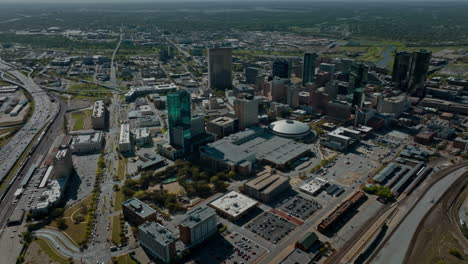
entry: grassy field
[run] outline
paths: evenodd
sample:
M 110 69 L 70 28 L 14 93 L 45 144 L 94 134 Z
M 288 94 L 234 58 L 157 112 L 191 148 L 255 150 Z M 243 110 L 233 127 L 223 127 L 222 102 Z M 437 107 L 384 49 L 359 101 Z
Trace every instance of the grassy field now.
M 87 224 L 86 222 L 76 223 L 72 220 L 72 216 L 76 211 L 78 214 L 80 208 L 87 206 L 89 209 L 89 205 L 92 199 L 92 196 L 89 196 L 72 206 L 66 209 L 63 216 L 68 227 L 62 231 L 65 233 L 78 245 L 86 239 L 86 230 Z M 55 228 L 58 228 L 57 222 L 55 220 L 49 225 Z
M 121 244 L 121 239 L 120 235 L 122 231 L 121 229 L 120 220 L 120 215 L 116 215 L 112 217 L 112 236 L 111 240 L 116 244 Z
M 73 99 L 95 99 L 95 100 L 108 98 L 108 97 L 112 96 L 112 92 L 111 90 L 96 84 L 92 83 L 78 83 L 71 85 L 68 90 L 68 92 L 73 93 Z
M 126 172 L 127 160 L 126 158 L 121 158 L 123 159 L 119 159 L 118 164 L 117 176 L 118 180 L 125 180 L 126 176 Z
M 383 51 L 388 47 L 380 47 L 374 46 L 369 48 L 368 47 L 366 54 L 362 55 L 364 56 L 359 57 L 360 60 L 372 62 L 376 62 L 382 59 L 383 57 L 382 55 Z
M 40 238 L 32 242 L 35 243 L 37 243 L 41 249 L 50 259 L 58 263 L 63 264 L 67 264 L 69 263 L 68 259 L 59 254 L 51 247 L 47 241 Z
M 115 192 L 114 206 L 114 210 L 117 211 L 123 210 L 122 209 L 122 202 L 124 201 L 124 197 L 123 193 L 121 189 L 118 190 L 120 191 Z
M 131 258 L 129 254 L 125 255 L 123 255 L 118 257 L 117 259 L 117 263 L 120 264 L 137 264 L 137 262 L 136 262 Z
M 299 50 L 295 51 L 294 50 L 290 51 L 267 51 L 263 50 L 245 49 L 235 49 L 237 50 L 233 50 L 233 54 L 236 55 L 268 55 L 287 56 L 301 56 L 303 53 L 304 52 Z
M 90 128 L 89 125 L 87 127 L 86 123 L 87 120 L 90 120 L 92 114 L 92 110 L 87 110 L 83 111 L 77 112 L 71 114 L 71 118 L 73 121 L 73 126 L 72 130 L 76 131 L 77 130 L 81 130 Z M 87 122 L 90 123 L 89 121 Z

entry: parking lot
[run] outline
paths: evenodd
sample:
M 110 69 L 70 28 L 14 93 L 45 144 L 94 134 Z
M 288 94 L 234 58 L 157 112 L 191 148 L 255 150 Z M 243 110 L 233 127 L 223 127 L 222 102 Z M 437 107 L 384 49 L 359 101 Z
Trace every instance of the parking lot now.
M 222 263 L 231 264 L 238 263 L 253 263 L 267 252 L 267 250 L 253 241 L 240 234 L 235 232 L 230 234 L 222 235 L 218 235 L 208 240 L 207 243 L 195 250 L 194 262 L 197 263 L 209 264 Z
M 72 160 L 73 158 L 73 163 L 77 176 L 78 176 L 76 180 L 72 180 L 70 184 L 74 189 L 78 188 L 77 196 L 70 199 L 69 202 L 72 203 L 77 200 L 80 200 L 87 196 L 92 192 L 94 185 L 96 175 L 97 165 L 97 161 L 100 154 L 90 154 L 88 155 L 73 155 Z
M 296 225 L 283 218 L 277 216 L 269 212 L 265 212 L 246 225 L 247 229 L 268 241 L 272 242 L 273 244 L 277 244 L 282 239 L 290 233 L 296 226 Z
M 299 195 L 297 195 L 291 198 L 287 198 L 284 202 L 279 208 L 279 209 L 288 214 L 295 217 L 300 219 L 305 220 L 314 214 L 318 210 L 323 207 L 316 201 L 305 198 Z

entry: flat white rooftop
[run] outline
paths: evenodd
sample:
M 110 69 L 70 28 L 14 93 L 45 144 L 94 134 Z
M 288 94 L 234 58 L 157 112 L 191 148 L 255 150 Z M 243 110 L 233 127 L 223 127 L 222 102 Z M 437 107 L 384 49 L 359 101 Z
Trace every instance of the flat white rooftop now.
M 327 182 L 326 180 L 318 177 L 315 177 L 315 178 L 308 182 L 304 184 L 300 187 L 300 190 L 304 192 L 313 194 L 314 193 L 321 189 Z
M 130 143 L 130 128 L 129 124 L 122 124 L 121 126 L 120 133 L 119 144 L 125 144 Z
M 214 201 L 210 203 L 211 206 L 235 218 L 257 205 L 257 201 L 235 191 L 232 191 Z

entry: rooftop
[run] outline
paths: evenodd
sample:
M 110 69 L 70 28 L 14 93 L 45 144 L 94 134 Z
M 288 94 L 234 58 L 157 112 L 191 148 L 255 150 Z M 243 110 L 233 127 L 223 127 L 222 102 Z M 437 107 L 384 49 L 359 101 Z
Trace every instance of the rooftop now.
M 160 224 L 155 222 L 147 222 L 137 227 L 142 232 L 144 232 L 153 237 L 157 242 L 163 246 L 166 246 L 176 241 L 176 237 L 174 233 L 173 233 L 168 229 Z
M 199 207 L 187 213 L 187 217 L 180 223 L 180 225 L 192 228 L 202 221 L 203 221 L 217 214 L 216 213 L 212 208 L 208 207 Z
M 300 190 L 310 193 L 314 193 L 321 189 L 327 182 L 326 180 L 318 177 L 315 177 L 315 178 L 304 184 L 300 187 Z
M 92 117 L 102 117 L 102 116 L 104 112 L 104 101 L 100 100 L 99 101 L 95 101 L 94 103 Z
M 246 196 L 234 191 L 232 191 L 214 201 L 209 204 L 218 209 L 231 216 L 236 217 L 240 215 L 257 205 L 257 201 L 254 200 Z
M 291 120 L 282 120 L 271 123 L 269 127 L 272 131 L 279 134 L 290 135 L 300 135 L 309 133 L 311 129 L 308 125 L 299 121 Z
M 124 206 L 131 210 L 140 216 L 140 217 L 145 218 L 155 213 L 156 211 L 145 203 L 134 197 L 122 203 L 122 206 Z
M 121 125 L 120 134 L 119 143 L 121 144 L 130 143 L 130 128 L 129 124 L 123 124 Z
M 102 132 L 100 131 L 94 131 L 90 132 L 79 134 L 73 137 L 72 142 L 72 144 L 78 144 L 95 143 L 100 142 L 102 138 Z
M 210 121 L 210 123 L 213 123 L 221 126 L 230 125 L 233 121 L 234 123 L 234 119 L 229 117 L 219 117 L 217 118 L 216 118 Z
M 268 193 L 284 183 L 284 182 L 288 182 L 290 180 L 288 178 L 277 174 L 269 175 L 271 174 L 265 174 L 247 182 L 246 185 L 254 189 L 258 190 L 262 192 Z

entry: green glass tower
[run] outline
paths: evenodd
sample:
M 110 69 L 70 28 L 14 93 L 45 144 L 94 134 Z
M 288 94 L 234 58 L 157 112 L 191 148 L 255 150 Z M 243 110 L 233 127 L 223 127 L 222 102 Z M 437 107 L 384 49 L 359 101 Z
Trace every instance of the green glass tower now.
M 304 54 L 303 63 L 303 86 L 304 86 L 308 83 L 313 82 L 315 79 L 315 64 L 318 57 L 319 56 L 315 53 L 306 53 Z
M 190 148 L 191 130 L 191 114 L 190 93 L 185 90 L 181 90 L 167 95 L 168 122 L 169 128 L 169 140 L 171 145 L 183 148 L 184 150 L 188 150 Z

